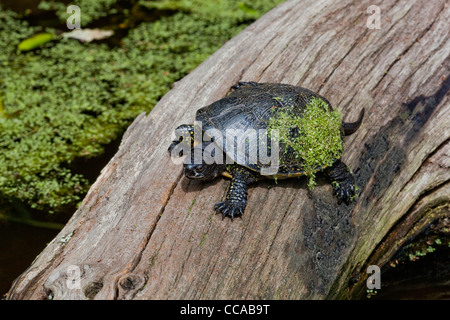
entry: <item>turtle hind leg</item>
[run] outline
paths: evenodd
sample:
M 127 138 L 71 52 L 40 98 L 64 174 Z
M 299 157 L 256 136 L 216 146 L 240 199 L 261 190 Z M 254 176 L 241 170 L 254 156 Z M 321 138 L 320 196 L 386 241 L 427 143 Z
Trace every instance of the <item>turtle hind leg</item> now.
M 354 177 L 347 165 L 338 159 L 331 167 L 325 170 L 325 172 L 331 181 L 333 188 L 334 194 L 336 195 L 339 205 L 343 200 L 347 205 L 354 201 L 357 197 L 357 188 Z

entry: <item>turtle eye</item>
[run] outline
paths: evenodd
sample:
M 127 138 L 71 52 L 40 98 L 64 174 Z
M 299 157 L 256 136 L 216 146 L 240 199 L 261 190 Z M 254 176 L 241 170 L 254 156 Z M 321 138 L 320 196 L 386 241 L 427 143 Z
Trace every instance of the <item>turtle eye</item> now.
M 197 173 L 203 173 L 201 172 L 205 171 L 206 167 L 205 165 L 198 165 L 200 166 L 196 166 L 195 171 Z

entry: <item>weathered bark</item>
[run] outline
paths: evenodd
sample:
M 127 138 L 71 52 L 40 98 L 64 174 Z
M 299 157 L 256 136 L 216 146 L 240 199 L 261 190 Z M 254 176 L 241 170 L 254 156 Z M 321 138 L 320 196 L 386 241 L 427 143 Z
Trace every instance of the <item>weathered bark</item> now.
M 366 25 L 370 1 L 287 1 L 264 16 L 227 43 L 206 61 L 174 86 L 148 115 L 141 114 L 125 132 L 119 151 L 104 169 L 79 208 L 61 232 L 14 283 L 8 295 L 10 299 L 54 299 L 249 299 L 264 298 L 299 299 L 345 298 L 364 288 L 367 266 L 371 264 L 384 265 L 403 243 L 436 218 L 450 215 L 450 112 L 449 103 L 450 75 L 449 6 L 448 1 L 385 1 L 381 2 L 381 29 L 369 29 Z M 195 110 L 224 96 L 230 86 L 241 80 L 246 81 L 289 83 L 306 87 L 324 96 L 341 111 L 345 120 L 354 121 L 364 106 L 366 113 L 362 127 L 345 141 L 343 159 L 353 169 L 360 191 L 359 201 L 354 205 L 337 204 L 330 185 L 320 175 L 318 187 L 308 192 L 305 179 L 292 179 L 277 182 L 261 181 L 250 188 L 247 207 L 242 219 L 223 219 L 213 211 L 213 205 L 224 197 L 229 181 L 221 178 L 211 183 L 190 182 L 182 174 L 182 165 L 171 162 L 167 149 L 176 125 L 193 122 Z M 81 272 L 80 289 L 71 289 L 66 285 L 69 266 L 79 267 Z

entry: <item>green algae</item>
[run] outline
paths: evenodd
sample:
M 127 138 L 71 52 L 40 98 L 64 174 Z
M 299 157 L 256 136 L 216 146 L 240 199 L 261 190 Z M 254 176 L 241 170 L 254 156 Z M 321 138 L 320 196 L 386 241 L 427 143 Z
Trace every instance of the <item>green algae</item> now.
M 269 120 L 269 135 L 272 130 L 278 130 L 280 143 L 284 146 L 284 153 L 292 149 L 299 163 L 303 163 L 303 168 L 308 179 L 308 186 L 311 190 L 315 185 L 315 173 L 322 168 L 331 166 L 335 160 L 340 158 L 342 151 L 341 126 L 341 116 L 339 111 L 328 111 L 328 105 L 322 100 L 314 97 L 306 106 L 304 112 L 300 115 L 294 115 L 289 112 L 279 112 Z M 297 132 L 293 137 L 292 132 Z
M 141 23 L 133 29 L 113 48 L 104 43 L 81 43 L 74 39 L 58 38 L 27 51 L 17 50 L 21 42 L 41 33 L 56 34 L 55 30 L 30 25 L 14 12 L 0 8 L 0 205 L 18 201 L 32 208 L 49 212 L 57 212 L 80 201 L 90 186 L 84 175 L 73 172 L 72 164 L 79 158 L 94 158 L 103 153 L 105 147 L 120 136 L 136 116 L 143 112 L 150 112 L 159 99 L 169 90 L 174 82 L 182 78 L 226 42 L 262 14 L 281 2 L 280 0 L 250 1 L 152 1 L 151 4 L 161 9 L 176 4 L 171 15 L 161 17 L 155 21 Z M 104 16 L 118 13 L 114 1 L 92 1 L 85 0 L 77 2 L 81 9 L 81 23 L 83 27 Z M 62 22 L 67 16 L 65 3 L 43 1 L 40 8 L 55 9 Z

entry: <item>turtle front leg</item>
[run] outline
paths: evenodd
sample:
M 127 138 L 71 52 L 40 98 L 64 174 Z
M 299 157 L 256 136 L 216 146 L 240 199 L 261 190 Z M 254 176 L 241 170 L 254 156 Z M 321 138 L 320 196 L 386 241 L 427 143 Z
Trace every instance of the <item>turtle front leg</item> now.
M 231 182 L 225 201 L 217 203 L 214 208 L 217 213 L 222 213 L 222 217 L 228 216 L 232 219 L 236 216 L 242 215 L 246 207 L 248 191 L 247 190 L 248 184 L 256 181 L 256 177 L 254 173 L 250 170 L 241 166 L 233 165 L 234 166 L 229 166 L 228 170 L 232 176 Z
M 342 161 L 338 160 L 331 167 L 326 170 L 326 173 L 330 179 L 332 184 L 334 193 L 338 199 L 339 205 L 343 200 L 347 205 L 352 202 L 358 197 L 356 193 L 357 189 L 354 177 L 349 168 Z
M 171 153 L 174 148 L 182 142 L 186 143 L 189 148 L 190 148 L 193 143 L 194 137 L 194 126 L 192 125 L 183 124 L 183 125 L 178 126 L 175 130 L 178 140 L 173 140 L 168 149 L 169 153 Z M 180 158 L 183 154 L 182 150 L 179 151 Z

